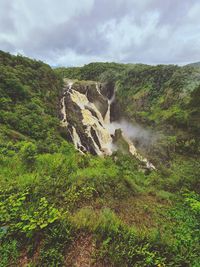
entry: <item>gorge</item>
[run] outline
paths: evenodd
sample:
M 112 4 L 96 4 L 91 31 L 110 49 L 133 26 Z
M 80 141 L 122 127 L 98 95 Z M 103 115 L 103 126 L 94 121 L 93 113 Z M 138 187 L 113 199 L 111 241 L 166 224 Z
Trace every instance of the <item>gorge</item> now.
M 21 56 L 16 56 L 0 51 L 0 267 L 17 266 L 43 266 L 84 267 L 171 266 L 180 267 L 200 266 L 200 234 L 199 230 L 200 184 L 200 142 L 199 138 L 200 126 L 200 68 L 196 66 L 182 66 L 164 65 L 152 66 L 141 64 L 91 63 L 82 67 L 53 69 L 45 63 Z
M 63 91 L 63 95 L 61 99 L 61 118 L 62 116 L 61 124 L 66 128 L 68 140 L 72 142 L 77 150 L 81 153 L 89 152 L 95 155 L 103 156 L 106 155 L 110 155 L 115 151 L 119 149 L 126 153 L 130 154 L 141 162 L 145 164 L 147 169 L 155 169 L 154 165 L 151 163 L 139 153 L 131 139 L 127 136 L 120 123 L 121 122 L 111 121 L 111 106 L 115 99 L 115 90 L 111 90 L 100 83 L 91 81 L 87 82 L 81 82 L 65 79 L 64 81 L 65 85 Z M 118 145 L 119 141 L 123 143 L 123 147 Z

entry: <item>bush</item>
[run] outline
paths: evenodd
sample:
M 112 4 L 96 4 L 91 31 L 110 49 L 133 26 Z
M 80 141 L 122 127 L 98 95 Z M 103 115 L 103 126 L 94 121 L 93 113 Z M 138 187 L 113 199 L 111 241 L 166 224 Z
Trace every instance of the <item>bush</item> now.
M 22 147 L 20 151 L 20 153 L 22 160 L 25 164 L 29 166 L 33 165 L 36 159 L 37 151 L 36 145 L 33 143 L 29 142 L 25 142 Z
M 92 208 L 88 207 L 83 207 L 85 208 L 81 208 L 77 213 L 75 213 L 71 219 L 74 226 L 75 225 L 80 231 L 80 229 L 89 231 L 93 231 L 95 229 L 97 222 L 98 218 L 98 214 L 96 213 L 95 212 Z

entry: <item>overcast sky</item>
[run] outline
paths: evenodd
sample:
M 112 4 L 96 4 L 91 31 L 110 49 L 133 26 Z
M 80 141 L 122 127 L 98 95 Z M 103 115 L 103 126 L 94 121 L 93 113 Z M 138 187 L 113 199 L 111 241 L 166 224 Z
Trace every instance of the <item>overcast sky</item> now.
M 19 53 L 36 59 L 40 59 L 52 65 L 76 66 L 96 61 L 108 61 L 156 64 L 161 63 L 172 63 L 181 64 L 192 62 L 200 61 L 200 0 L 56 0 L 0 0 L 0 49 L 6 51 L 16 54 Z

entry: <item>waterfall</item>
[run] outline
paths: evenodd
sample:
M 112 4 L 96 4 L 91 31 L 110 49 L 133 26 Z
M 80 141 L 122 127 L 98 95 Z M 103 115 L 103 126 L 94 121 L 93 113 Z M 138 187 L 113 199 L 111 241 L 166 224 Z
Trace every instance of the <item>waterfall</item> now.
M 108 107 L 104 120 L 105 124 L 109 125 L 110 123 L 110 114 L 111 110 L 110 112 L 111 105 L 115 99 L 115 91 L 114 91 L 113 95 L 110 100 L 109 98 L 108 101 Z
M 82 122 L 86 127 L 85 134 L 86 132 L 87 136 L 91 138 L 97 154 L 101 155 L 105 153 L 107 154 L 111 154 L 112 152 L 110 148 L 111 147 L 112 139 L 110 135 L 108 130 L 107 130 L 102 116 L 100 112 L 93 103 L 91 103 L 85 95 L 77 91 L 73 90 L 70 94 L 71 100 L 78 105 L 81 111 L 82 117 L 83 117 Z M 98 140 L 100 144 L 100 149 L 98 146 L 91 133 L 92 128 L 94 130 L 97 136 Z
M 73 83 L 68 81 L 67 82 L 67 90 L 65 89 L 63 98 L 61 100 L 61 112 L 63 116 L 62 125 L 67 127 L 70 124 L 67 121 L 67 117 L 65 103 L 65 99 L 67 96 L 70 101 L 76 104 L 81 112 L 82 118 L 82 124 L 85 129 L 84 133 L 89 140 L 91 140 L 92 145 L 97 155 L 102 155 L 106 154 L 109 155 L 112 153 L 111 146 L 112 142 L 112 138 L 106 126 L 102 115 L 95 105 L 95 104 L 89 101 L 87 95 L 80 92 L 72 88 Z M 74 126 L 72 126 L 72 134 L 70 130 L 70 135 L 75 146 L 79 151 L 81 147 L 81 151 L 86 148 L 82 145 L 81 139 L 76 130 Z M 96 83 L 96 89 L 100 87 Z M 101 94 L 99 88 L 98 93 Z
M 129 150 L 128 152 L 142 162 L 144 162 L 149 169 L 155 169 L 155 167 L 145 158 L 140 155 L 137 150 L 132 141 L 127 137 L 123 128 L 119 123 L 111 123 L 110 119 L 111 105 L 115 98 L 115 91 L 111 99 L 106 99 L 106 97 L 102 95 L 98 83 L 95 83 L 95 89 L 86 85 L 81 87 L 78 86 L 69 80 L 65 80 L 66 84 L 61 102 L 62 126 L 66 127 L 70 135 L 75 147 L 79 152 L 83 153 L 89 151 L 91 151 L 100 156 L 105 155 L 111 155 L 113 148 L 113 137 L 116 129 L 121 129 L 122 135 L 121 133 L 122 138 L 127 145 Z M 107 104 L 107 109 L 105 113 L 101 111 L 98 105 L 98 100 L 101 105 L 103 100 L 104 106 L 104 111 Z M 95 91 L 90 90 L 96 90 L 97 95 L 94 96 Z M 95 104 L 90 100 L 94 98 Z
M 65 96 L 63 96 L 61 100 L 61 113 L 63 117 L 62 121 L 61 122 L 62 125 L 64 126 L 68 126 L 68 124 L 66 116 L 65 101 Z
M 105 124 L 109 124 L 110 122 L 110 106 L 111 104 L 109 100 L 108 101 L 108 107 L 104 120 Z
M 79 152 L 83 153 L 83 151 L 81 151 L 86 149 L 82 146 L 80 138 L 74 126 L 72 128 L 72 136 L 73 142 L 75 146 L 76 149 L 80 151 Z
M 99 85 L 96 81 L 96 89 L 99 94 L 102 95 L 99 88 Z
M 67 117 L 65 103 L 66 93 L 70 91 L 68 90 L 71 90 L 73 83 L 74 82 L 68 81 L 67 84 L 67 88 L 65 88 L 63 96 L 61 99 L 61 112 L 63 119 L 61 121 L 61 125 L 65 127 L 67 127 L 68 126 Z
M 154 165 L 147 160 L 146 158 L 142 157 L 142 155 L 138 153 L 138 152 L 135 146 L 131 140 L 127 137 L 123 131 L 122 130 L 122 135 L 124 139 L 127 143 L 129 147 L 129 151 L 131 155 L 135 156 L 138 160 L 145 163 L 147 168 L 150 169 L 154 170 L 156 169 Z

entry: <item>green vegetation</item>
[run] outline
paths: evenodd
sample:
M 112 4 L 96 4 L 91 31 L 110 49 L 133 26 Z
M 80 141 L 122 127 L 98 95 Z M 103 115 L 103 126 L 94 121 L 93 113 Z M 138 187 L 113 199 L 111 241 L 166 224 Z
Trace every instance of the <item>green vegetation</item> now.
M 129 64 L 125 65 L 124 64 L 110 63 L 91 63 L 82 67 L 61 68 L 54 69 L 56 70 L 54 71 L 60 75 L 60 76 L 64 78 L 66 77 L 70 79 L 86 80 L 90 80 L 97 81 L 101 80 L 101 75 L 104 73 L 112 71 L 117 72 L 119 72 L 127 68 L 125 67 L 130 65 Z
M 195 78 L 199 70 L 188 67 L 181 68 L 174 66 L 119 65 L 114 63 L 99 63 L 87 65 L 82 75 L 81 68 L 66 70 L 70 77 L 101 80 L 107 83 L 114 83 L 118 87 L 117 96 L 118 105 L 122 106 L 124 114 L 129 114 L 129 119 L 153 122 L 155 127 L 165 136 L 159 141 L 164 143 L 159 151 L 166 147 L 170 153 L 170 157 L 166 159 L 166 164 L 159 163 L 158 170 L 149 173 L 143 172 L 135 159 L 117 152 L 110 157 L 101 158 L 87 154 L 82 156 L 65 139 L 58 119 L 59 109 L 58 101 L 62 86 L 59 70 L 54 71 L 46 64 L 18 56 L 14 57 L 1 51 L 0 56 L 0 185 L 0 267 L 11 266 L 75 266 L 80 260 L 79 245 L 86 244 L 87 253 L 95 266 L 183 266 L 200 267 L 200 188 L 199 184 L 200 162 L 198 158 L 197 134 L 199 129 L 199 87 Z M 135 106 L 128 102 L 147 97 L 145 108 L 135 110 Z M 169 124 L 174 127 L 170 133 Z M 177 90 L 177 94 L 171 90 Z M 184 97 L 180 98 L 185 91 Z
M 115 106 L 117 115 L 113 115 L 115 120 L 120 118 L 118 117 L 126 118 L 131 122 L 136 122 L 153 128 L 155 132 L 165 133 L 165 141 L 163 145 L 167 151 L 166 146 L 171 150 L 171 145 L 177 152 L 189 154 L 199 154 L 200 150 L 199 136 L 200 126 L 199 120 L 200 114 L 200 68 L 195 65 L 180 67 L 173 65 L 165 65 L 151 66 L 139 64 L 128 64 L 104 63 L 92 63 L 80 68 L 59 68 L 55 71 L 64 77 L 73 78 L 77 78 L 81 80 L 97 80 L 107 84 L 108 87 L 112 87 L 114 82 L 116 90 L 116 104 Z M 176 144 L 172 141 L 174 136 L 176 136 Z M 162 143 L 164 140 L 162 137 Z
M 54 135 L 59 125 L 59 121 L 56 116 L 58 113 L 58 101 L 62 86 L 62 81 L 54 73 L 49 66 L 43 63 L 18 56 L 12 56 L 3 52 L 0 52 L 0 102 L 1 111 L 0 115 L 1 131 L 1 138 L 22 139 L 32 138 L 41 142 L 41 146 L 45 146 L 43 142 L 47 142 L 53 139 L 59 139 L 59 134 Z

